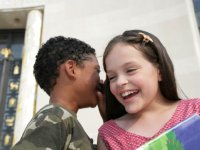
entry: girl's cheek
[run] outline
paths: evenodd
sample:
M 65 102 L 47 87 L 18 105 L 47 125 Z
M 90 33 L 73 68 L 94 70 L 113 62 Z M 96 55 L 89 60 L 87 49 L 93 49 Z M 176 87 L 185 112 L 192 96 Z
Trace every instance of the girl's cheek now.
M 133 76 L 135 77 L 131 79 L 132 82 L 138 85 L 143 85 L 144 83 L 143 77 L 141 76 Z M 149 77 L 148 76 L 148 78 L 149 78 Z
M 115 90 L 117 90 L 113 87 L 115 86 L 111 84 L 110 86 L 110 90 L 113 95 L 115 95 Z

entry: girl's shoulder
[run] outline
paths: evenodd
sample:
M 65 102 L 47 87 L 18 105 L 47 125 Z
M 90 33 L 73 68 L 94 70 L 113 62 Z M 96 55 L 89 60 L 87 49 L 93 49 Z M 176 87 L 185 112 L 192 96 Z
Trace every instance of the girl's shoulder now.
M 189 99 L 182 99 L 180 102 L 180 104 L 185 105 L 199 105 L 200 103 L 200 98 L 193 98 Z
M 187 114 L 191 114 L 196 113 L 200 114 L 200 98 L 193 98 L 191 99 L 185 99 L 181 100 L 178 106 L 178 109 L 179 113 Z
M 104 122 L 103 125 L 100 126 L 99 130 L 102 130 L 106 128 L 112 128 L 115 124 L 114 120 L 111 120 Z

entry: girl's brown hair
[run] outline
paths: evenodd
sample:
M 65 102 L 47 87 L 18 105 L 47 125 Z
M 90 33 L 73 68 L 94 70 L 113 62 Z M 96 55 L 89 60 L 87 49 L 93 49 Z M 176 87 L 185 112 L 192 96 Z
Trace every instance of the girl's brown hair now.
M 114 46 L 118 43 L 122 43 L 126 44 L 131 45 L 141 52 L 147 60 L 156 66 L 160 71 L 160 72 L 162 79 L 159 83 L 160 90 L 163 96 L 170 101 L 176 101 L 180 100 L 179 96 L 178 95 L 176 81 L 175 77 L 173 64 L 165 48 L 157 37 L 152 34 L 145 31 L 139 30 L 128 30 L 130 31 L 126 31 L 121 35 L 119 35 L 113 38 L 108 44 L 104 52 L 103 57 L 103 65 L 105 72 L 107 72 L 106 67 L 105 60 L 110 52 L 111 52 Z M 106 77 L 105 86 L 106 106 L 107 116 L 107 120 L 111 119 L 115 119 L 122 116 L 122 115 L 126 114 L 126 112 L 123 106 L 116 99 L 112 94 L 110 90 L 110 85 L 107 75 Z

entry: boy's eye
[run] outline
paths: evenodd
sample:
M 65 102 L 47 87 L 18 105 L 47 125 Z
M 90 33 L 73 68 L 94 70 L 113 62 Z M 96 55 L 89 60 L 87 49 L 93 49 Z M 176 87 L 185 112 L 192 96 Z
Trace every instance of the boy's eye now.
M 96 68 L 98 75 L 101 71 L 101 70 L 97 68 L 97 70 Z

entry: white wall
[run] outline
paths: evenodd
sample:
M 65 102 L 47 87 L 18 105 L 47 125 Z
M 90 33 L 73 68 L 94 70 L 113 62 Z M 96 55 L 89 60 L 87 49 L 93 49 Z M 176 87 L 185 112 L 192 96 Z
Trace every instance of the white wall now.
M 199 44 L 199 35 L 197 31 L 197 27 L 195 23 L 193 11 L 191 4 L 192 0 L 112 0 L 46 0 L 36 5 L 40 4 L 44 5 L 44 9 L 42 38 L 42 42 L 44 42 L 52 36 L 62 35 L 75 37 L 89 43 L 97 50 L 97 55 L 101 65 L 102 63 L 102 53 L 108 41 L 114 36 L 121 33 L 126 30 L 133 29 L 142 29 L 153 33 L 161 40 L 167 49 L 174 63 L 178 82 L 184 92 L 190 97 L 200 97 L 200 92 L 197 90 L 200 89 L 200 82 L 199 78 L 200 74 L 199 53 L 200 49 Z M 78 117 L 83 126 L 91 138 L 92 136 L 96 142 L 97 131 L 102 122 L 97 108 L 93 109 L 88 108 L 78 111 Z M 41 108 L 44 104 L 48 103 L 48 96 L 43 91 L 39 89 L 37 98 L 38 100 L 37 109 Z M 23 0 L 23 5 L 27 7 L 28 4 L 33 5 L 30 0 L 26 4 Z M 103 71 L 101 75 L 102 80 L 106 77 Z
M 198 46 L 195 48 L 195 43 L 200 41 L 195 41 L 195 37 L 197 33 L 192 33 L 194 26 L 189 17 L 188 2 L 181 0 L 167 0 L 163 1 L 157 0 L 150 0 L 146 1 L 142 0 L 100 0 L 102 1 L 93 0 L 77 1 L 79 0 L 67 1 L 62 0 L 58 4 L 53 1 L 45 5 L 44 22 L 44 30 L 42 38 L 45 41 L 52 36 L 59 35 L 71 36 L 79 38 L 89 43 L 96 48 L 101 65 L 103 51 L 108 41 L 114 36 L 121 33 L 125 30 L 132 29 L 142 29 L 151 32 L 159 37 L 168 50 L 171 57 L 174 63 L 178 82 L 184 92 L 190 97 L 200 97 L 200 93 L 198 91 L 200 88 L 200 81 L 198 78 L 200 74 L 200 67 L 197 54 L 196 52 L 200 50 Z M 78 113 L 78 117 L 90 136 L 96 139 L 98 126 L 99 127 L 102 123 L 101 119 L 98 113 L 98 109 L 88 109 L 80 110 Z M 104 80 L 104 72 L 101 75 Z M 86 116 L 90 116 L 88 120 Z

